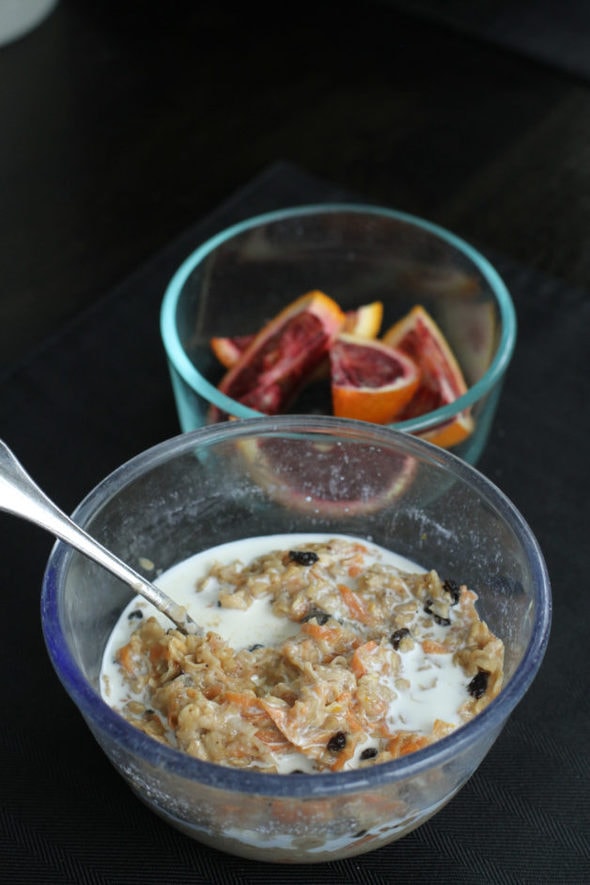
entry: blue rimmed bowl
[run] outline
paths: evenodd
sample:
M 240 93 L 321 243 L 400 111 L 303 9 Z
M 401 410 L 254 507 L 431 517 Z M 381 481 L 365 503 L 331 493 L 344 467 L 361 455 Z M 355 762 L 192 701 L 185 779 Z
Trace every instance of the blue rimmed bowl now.
M 102 481 L 75 510 L 74 519 L 123 559 L 142 570 L 151 559 L 149 577 L 204 549 L 243 538 L 287 532 L 321 532 L 361 536 L 468 585 L 477 592 L 479 613 L 505 645 L 505 684 L 499 695 L 475 718 L 431 746 L 388 763 L 358 770 L 319 774 L 268 774 L 205 762 L 164 745 L 132 726 L 101 699 L 99 680 L 102 657 L 109 634 L 132 593 L 115 578 L 59 541 L 52 550 L 42 588 L 42 625 L 49 656 L 62 683 L 106 755 L 139 798 L 166 821 L 194 839 L 230 853 L 261 860 L 306 864 L 357 855 L 397 840 L 435 815 L 474 773 L 536 677 L 547 646 L 551 619 L 550 585 L 542 554 L 523 516 L 492 483 L 466 462 L 413 436 L 366 423 L 326 417 L 284 416 L 218 423 L 171 439 L 137 456 Z
M 470 463 L 476 463 L 487 441 L 504 378 L 516 341 L 516 317 L 510 294 L 494 267 L 471 245 L 435 224 L 394 210 L 359 204 L 328 204 L 289 208 L 248 219 L 219 233 L 190 253 L 171 279 L 164 295 L 161 311 L 161 334 L 167 356 L 181 429 L 188 432 L 210 422 L 212 415 L 227 414 L 240 419 L 260 414 L 216 389 L 225 371 L 211 351 L 210 340 L 214 337 L 234 337 L 254 332 L 295 298 L 313 289 L 323 290 L 348 311 L 377 300 L 384 304 L 383 332 L 418 303 L 424 306 L 437 322 L 455 353 L 469 389 L 457 400 L 419 417 L 392 425 L 396 429 L 424 436 L 467 413 L 473 421 L 473 431 L 452 450 Z M 327 394 L 322 401 L 294 403 L 293 412 L 330 413 L 331 401 Z

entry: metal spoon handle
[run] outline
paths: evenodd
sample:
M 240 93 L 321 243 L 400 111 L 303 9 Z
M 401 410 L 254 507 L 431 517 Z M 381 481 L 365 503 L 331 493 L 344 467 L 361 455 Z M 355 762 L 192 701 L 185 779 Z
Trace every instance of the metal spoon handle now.
M 29 475 L 6 444 L 0 439 L 0 509 L 25 519 L 49 531 L 109 571 L 129 586 L 132 590 L 146 599 L 165 615 L 184 633 L 198 633 L 199 629 L 189 616 L 185 608 L 179 605 L 104 547 L 75 523 L 53 503 Z

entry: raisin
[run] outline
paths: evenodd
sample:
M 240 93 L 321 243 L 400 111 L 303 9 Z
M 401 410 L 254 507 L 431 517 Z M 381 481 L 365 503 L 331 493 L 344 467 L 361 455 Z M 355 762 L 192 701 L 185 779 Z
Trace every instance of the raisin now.
M 451 622 L 449 618 L 441 616 L 435 612 L 433 608 L 434 604 L 433 600 L 429 598 L 425 601 L 424 608 L 425 613 L 431 615 L 434 621 L 438 624 L 442 626 L 449 626 Z
M 402 640 L 410 635 L 409 629 L 404 627 L 397 630 L 393 632 L 390 638 L 390 642 L 395 650 L 398 650 Z
M 319 558 L 318 554 L 312 551 L 301 551 L 293 550 L 289 552 L 289 560 L 301 566 L 310 566 L 317 562 Z
M 339 752 L 345 748 L 347 741 L 347 735 L 343 732 L 336 732 L 330 739 L 327 744 L 327 749 L 331 752 Z
M 481 698 L 485 693 L 487 689 L 489 676 L 490 674 L 486 671 L 480 669 L 468 684 L 468 691 L 470 695 L 476 699 Z
M 366 760 L 374 758 L 378 755 L 378 750 L 374 747 L 369 747 L 364 749 L 360 755 L 360 760 Z
M 330 619 L 331 615 L 320 609 L 316 608 L 312 608 L 301 620 L 301 623 L 305 623 L 313 618 L 317 621 L 318 625 L 323 626 Z
M 128 618 L 129 622 L 130 621 L 135 619 L 138 620 L 143 618 L 143 613 L 140 609 L 136 609 L 129 613 Z
M 454 580 L 448 579 L 443 582 L 443 591 L 447 593 L 451 596 L 452 601 L 452 605 L 456 605 L 458 603 L 460 596 L 460 586 Z

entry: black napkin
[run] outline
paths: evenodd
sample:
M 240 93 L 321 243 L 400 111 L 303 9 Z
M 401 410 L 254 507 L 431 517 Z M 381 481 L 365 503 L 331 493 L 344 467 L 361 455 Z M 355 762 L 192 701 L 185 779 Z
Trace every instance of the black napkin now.
M 0 582 L 3 606 L 1 659 L 4 677 L 1 760 L 0 867 L 3 881 L 31 883 L 288 883 L 305 876 L 315 883 L 386 883 L 590 882 L 590 716 L 587 642 L 590 608 L 586 572 L 589 562 L 587 521 L 590 351 L 590 300 L 587 294 L 488 253 L 512 292 L 519 320 L 519 338 L 490 441 L 479 467 L 509 495 L 531 525 L 544 550 L 554 588 L 554 624 L 548 653 L 537 679 L 477 773 L 451 803 L 424 826 L 397 843 L 361 857 L 301 869 L 256 863 L 218 853 L 177 833 L 140 804 L 111 767 L 53 673 L 43 645 L 38 614 L 40 583 L 52 540 L 35 527 L 0 514 Z M 283 163 L 270 167 L 208 217 L 198 223 L 91 309 L 0 380 L 1 434 L 36 479 L 68 511 L 105 474 L 140 451 L 179 432 L 159 330 L 159 308 L 166 283 L 179 262 L 203 240 L 229 223 L 286 205 L 352 198 L 336 187 Z

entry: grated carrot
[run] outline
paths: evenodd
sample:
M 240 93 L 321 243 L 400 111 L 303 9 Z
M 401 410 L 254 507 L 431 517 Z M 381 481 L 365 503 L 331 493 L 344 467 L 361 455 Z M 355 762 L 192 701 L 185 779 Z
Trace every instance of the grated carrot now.
M 133 674 L 134 672 L 131 643 L 127 643 L 126 645 L 120 648 L 117 654 L 117 660 L 129 674 Z
M 426 736 L 421 735 L 410 732 L 406 732 L 400 731 L 387 743 L 387 750 L 397 757 L 417 751 L 428 745 L 429 741 Z
M 422 643 L 422 648 L 425 654 L 445 654 L 449 652 L 449 650 L 444 644 L 432 639 L 425 639 Z
M 276 752 L 284 752 L 290 748 L 291 744 L 279 730 L 275 727 L 270 726 L 267 728 L 261 728 L 255 732 L 255 736 L 264 743 L 271 749 Z
M 306 634 L 316 641 L 325 642 L 329 644 L 334 644 L 337 640 L 341 632 L 339 626 L 322 625 L 309 621 L 302 625 L 301 632 Z
M 227 690 L 224 695 L 224 700 L 238 707 L 242 716 L 250 722 L 256 722 L 267 719 L 267 715 L 259 698 L 253 693 Z
M 157 642 L 152 645 L 149 651 L 149 656 L 150 662 L 154 665 L 163 660 L 167 661 L 169 658 L 169 648 Z
M 455 726 L 451 723 L 446 722 L 440 719 L 435 719 L 433 726 L 432 734 L 435 739 L 439 739 L 446 736 L 455 730 Z
M 361 597 L 345 584 L 338 584 L 338 590 L 352 617 L 356 620 L 362 623 L 366 623 L 368 619 L 368 612 L 365 604 Z
M 367 673 L 367 667 L 365 666 L 364 659 L 378 648 L 376 640 L 369 640 L 369 641 L 358 647 L 353 654 L 351 660 L 351 668 L 357 680 Z
M 338 754 L 335 760 L 330 767 L 330 771 L 339 771 L 343 769 L 345 765 L 354 755 L 355 745 L 355 741 L 348 740 L 346 745 Z

